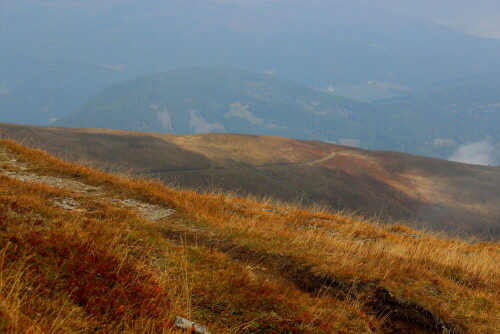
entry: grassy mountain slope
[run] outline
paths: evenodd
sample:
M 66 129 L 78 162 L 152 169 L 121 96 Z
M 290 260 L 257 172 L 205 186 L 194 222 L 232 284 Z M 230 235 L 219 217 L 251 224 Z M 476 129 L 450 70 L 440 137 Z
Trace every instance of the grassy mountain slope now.
M 422 233 L 400 225 L 382 226 L 360 220 L 351 215 L 302 210 L 292 206 L 282 207 L 241 198 L 176 190 L 142 179 L 126 179 L 62 161 L 41 151 L 31 150 L 9 141 L 0 141 L 0 275 L 0 323 L 3 331 L 36 333 L 68 331 L 176 333 L 171 321 L 175 314 L 187 317 L 207 326 L 214 333 L 250 332 L 255 333 L 437 333 L 495 333 L 498 329 L 498 243 L 471 243 Z
M 368 214 L 405 220 L 440 230 L 465 232 L 495 238 L 499 236 L 500 169 L 496 167 L 483 167 L 397 153 L 370 151 L 315 141 L 304 141 L 275 137 L 220 134 L 198 135 L 170 135 L 122 131 L 32 127 L 2 124 L 0 128 L 0 136 L 7 138 L 16 138 L 74 161 L 90 161 L 108 170 L 130 170 L 135 174 L 156 177 L 167 183 L 190 187 L 203 191 L 210 189 L 220 189 L 261 196 L 270 196 L 289 201 L 301 201 L 306 204 L 321 203 L 334 208 L 346 208 Z

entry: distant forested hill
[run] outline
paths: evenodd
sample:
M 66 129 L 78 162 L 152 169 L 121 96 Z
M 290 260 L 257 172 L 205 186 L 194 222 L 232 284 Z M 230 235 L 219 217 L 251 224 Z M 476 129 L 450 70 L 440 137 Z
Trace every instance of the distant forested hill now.
M 372 104 L 340 97 L 262 73 L 245 71 L 222 67 L 195 67 L 146 76 L 112 85 L 86 104 L 77 112 L 55 123 L 60 126 L 102 128 L 175 133 L 181 134 L 218 132 L 284 136 L 302 139 L 314 139 L 373 149 L 398 151 L 447 158 L 462 145 L 477 141 L 488 140 L 494 144 L 498 142 L 500 99 L 498 81 L 499 75 L 487 75 L 439 84 L 399 99 L 384 101 Z
M 404 116 L 378 106 L 337 96 L 262 73 L 238 70 L 224 67 L 198 67 L 178 70 L 160 74 L 145 76 L 132 80 L 112 85 L 86 104 L 77 112 L 55 123 L 58 126 L 85 127 L 176 133 L 180 134 L 220 132 L 275 135 L 305 139 L 313 139 L 331 141 L 366 147 L 373 147 L 382 143 L 387 146 L 396 141 L 404 145 L 399 139 L 402 134 L 394 122 L 387 123 L 387 119 L 396 119 L 409 125 L 418 122 L 409 112 Z
M 500 163 L 500 73 L 494 73 L 455 80 L 443 82 L 415 92 L 410 95 L 377 103 L 377 105 L 384 108 L 398 111 L 403 114 L 410 113 L 432 124 L 419 130 L 426 134 L 427 138 L 425 145 L 421 147 L 420 153 L 427 155 L 441 156 L 445 157 L 462 145 L 473 142 L 482 141 L 488 142 L 491 147 L 491 161 L 496 164 Z

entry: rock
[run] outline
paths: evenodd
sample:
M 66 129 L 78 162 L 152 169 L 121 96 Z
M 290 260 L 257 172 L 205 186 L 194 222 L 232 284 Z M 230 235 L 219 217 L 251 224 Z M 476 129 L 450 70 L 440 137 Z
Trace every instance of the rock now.
M 148 208 L 141 210 L 141 214 L 149 220 L 156 221 L 166 218 L 170 216 L 175 213 L 175 210 L 171 209 L 167 209 L 156 207 L 152 208 Z
M 182 329 L 186 329 L 190 330 L 195 333 L 204 334 L 211 334 L 206 327 L 193 322 L 178 316 L 176 316 L 173 323 L 174 325 L 175 326 Z
M 132 206 L 137 207 L 141 205 L 140 203 L 131 199 L 127 199 L 123 201 L 123 205 L 124 204 L 128 206 Z
M 402 232 L 398 233 L 398 234 L 411 238 L 421 240 L 422 238 L 422 236 L 417 234 L 404 232 Z
M 274 213 L 277 212 L 276 210 L 267 208 L 260 209 L 263 211 L 270 212 Z
M 257 210 L 273 213 L 279 214 L 278 213 L 284 214 L 288 214 L 288 211 L 284 210 L 278 210 L 267 208 L 260 208 Z
M 66 210 L 75 210 L 81 205 L 77 201 L 72 198 L 65 198 L 59 201 L 55 200 L 54 199 L 54 204 Z
M 126 199 L 121 202 L 124 206 L 128 207 L 135 208 L 138 214 L 143 218 L 152 221 L 157 221 L 170 216 L 176 212 L 172 209 L 163 208 L 159 206 L 137 201 L 130 199 Z

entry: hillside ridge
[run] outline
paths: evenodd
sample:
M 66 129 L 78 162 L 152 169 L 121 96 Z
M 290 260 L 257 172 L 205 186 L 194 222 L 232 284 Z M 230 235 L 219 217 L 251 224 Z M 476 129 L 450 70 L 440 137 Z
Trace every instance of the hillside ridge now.
M 176 135 L 112 130 L 53 128 L 0 124 L 0 137 L 19 140 L 34 148 L 43 148 L 61 157 L 78 162 L 82 160 L 109 171 L 125 171 L 158 179 L 167 184 L 190 188 L 203 192 L 212 191 L 236 192 L 242 195 L 266 196 L 286 201 L 299 201 L 305 205 L 320 203 L 334 209 L 347 209 L 371 216 L 376 215 L 383 219 L 405 220 L 409 224 L 454 233 L 474 235 L 489 239 L 499 238 L 500 207 L 496 204 L 500 198 L 500 169 L 496 167 L 476 166 L 393 152 L 371 151 L 316 141 L 304 141 L 280 137 L 226 134 Z

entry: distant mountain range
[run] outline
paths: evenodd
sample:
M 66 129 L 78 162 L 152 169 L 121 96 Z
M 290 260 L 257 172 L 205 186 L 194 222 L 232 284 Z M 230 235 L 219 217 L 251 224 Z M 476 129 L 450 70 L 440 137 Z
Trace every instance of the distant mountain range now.
M 0 137 L 17 139 L 27 144 L 44 149 L 70 160 L 79 161 L 84 160 L 108 170 L 131 170 L 134 174 L 158 178 L 167 183 L 207 191 L 221 189 L 259 196 L 270 196 L 284 200 L 300 201 L 304 204 L 324 204 L 333 209 L 346 208 L 385 219 L 390 217 L 439 230 L 471 233 L 487 238 L 500 236 L 499 220 L 500 216 L 500 168 L 470 165 L 392 152 L 371 151 L 316 141 L 305 141 L 276 137 L 226 134 L 180 135 L 146 133 L 114 130 L 99 130 L 37 127 L 4 124 L 0 124 Z
M 301 139 L 313 139 L 372 149 L 397 151 L 443 158 L 448 158 L 462 146 L 475 142 L 488 141 L 492 147 L 488 163 L 497 165 L 500 161 L 499 138 L 500 118 L 500 74 L 491 74 L 438 84 L 395 99 L 369 103 L 353 100 L 284 80 L 271 75 L 222 67 L 195 67 L 146 76 L 112 85 L 84 105 L 79 111 L 54 123 L 59 126 L 117 129 L 152 132 L 164 132 L 181 134 L 217 132 L 283 136 Z
M 377 121 L 380 108 L 369 104 L 337 96 L 278 78 L 270 75 L 221 67 L 196 67 L 141 77 L 137 79 L 112 85 L 86 104 L 77 112 L 53 124 L 59 126 L 118 129 L 154 132 L 164 132 L 184 134 L 217 132 L 271 134 L 291 137 L 324 140 L 339 140 L 363 135 L 363 143 L 373 139 L 378 134 L 367 133 L 365 124 L 371 124 L 386 128 Z

